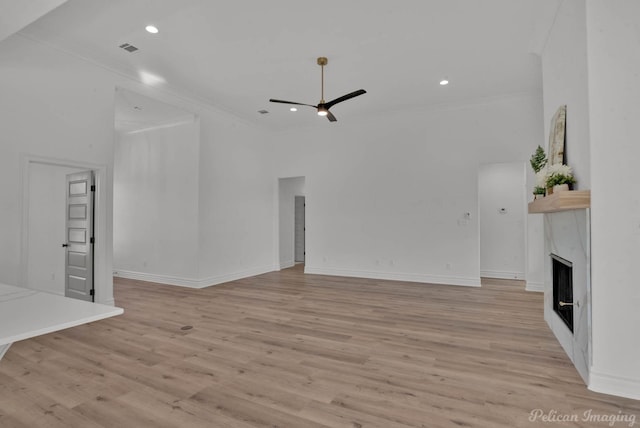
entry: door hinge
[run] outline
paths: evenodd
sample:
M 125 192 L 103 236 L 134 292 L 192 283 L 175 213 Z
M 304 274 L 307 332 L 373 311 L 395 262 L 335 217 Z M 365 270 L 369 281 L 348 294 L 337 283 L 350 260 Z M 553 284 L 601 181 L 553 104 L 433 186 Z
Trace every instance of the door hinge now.
M 94 296 L 94 289 L 91 289 L 89 293 L 91 296 Z
M 94 244 L 94 237 L 91 237 L 90 240 L 90 244 Z
M 95 185 L 91 185 L 90 187 L 90 191 L 94 192 L 96 191 L 96 187 Z

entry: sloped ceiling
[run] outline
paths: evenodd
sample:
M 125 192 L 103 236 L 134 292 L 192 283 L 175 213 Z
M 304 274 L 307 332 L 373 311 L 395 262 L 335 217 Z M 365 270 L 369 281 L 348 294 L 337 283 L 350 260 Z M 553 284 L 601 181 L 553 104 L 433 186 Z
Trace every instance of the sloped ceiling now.
M 65 2 L 67 0 L 0 0 L 0 42 L 8 37 Z
M 127 133 L 132 133 L 167 127 L 194 122 L 195 118 L 194 114 L 177 107 L 119 87 L 115 97 L 115 114 L 114 118 L 116 131 Z
M 560 0 L 406 0 L 395 2 L 371 0 L 326 0 L 319 2 L 295 0 L 179 0 L 70 0 L 22 30 L 21 35 L 51 44 L 168 91 L 182 94 L 227 111 L 247 120 L 276 129 L 320 123 L 327 126 L 336 126 L 352 118 L 511 94 L 539 92 L 541 87 L 540 58 L 534 53 L 542 47 Z M 320 100 L 320 67 L 315 63 L 318 56 L 328 56 L 329 63 L 325 70 L 325 99 L 329 100 L 362 87 L 369 93 L 332 108 L 339 121 L 332 125 L 307 107 L 293 114 L 286 105 L 268 103 L 269 97 L 315 104 Z M 157 26 L 161 32 L 153 36 L 143 29 L 149 24 Z M 140 49 L 130 53 L 118 47 L 126 42 Z M 451 84 L 443 87 L 439 83 L 445 77 Z M 267 109 L 269 114 L 261 115 L 256 111 Z

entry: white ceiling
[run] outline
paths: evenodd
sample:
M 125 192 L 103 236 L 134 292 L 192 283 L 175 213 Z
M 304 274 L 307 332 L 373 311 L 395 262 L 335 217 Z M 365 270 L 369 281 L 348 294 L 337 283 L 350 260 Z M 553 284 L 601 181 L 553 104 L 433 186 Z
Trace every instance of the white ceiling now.
M 0 0 L 0 41 L 13 34 L 66 1 L 67 0 L 31 0 L 27 1 L 21 0 Z
M 114 118 L 116 131 L 127 133 L 131 133 L 195 122 L 195 118 L 194 114 L 177 107 L 145 96 L 125 89 L 119 88 L 115 97 L 115 113 Z
M 329 63 L 325 70 L 325 99 L 329 100 L 362 87 L 369 93 L 332 107 L 339 122 L 362 116 L 407 109 L 422 109 L 437 105 L 516 93 L 541 91 L 540 60 L 534 53 L 542 48 L 560 0 L 405 0 L 393 2 L 374 0 L 325 0 L 321 1 L 285 0 L 69 0 L 22 30 L 21 34 L 58 46 L 137 79 L 215 106 L 247 120 L 278 129 L 320 123 L 335 127 L 306 106 L 292 114 L 286 105 L 269 103 L 269 97 L 316 104 L 320 97 L 320 67 L 315 63 L 318 56 L 328 56 Z M 118 47 L 125 42 L 140 48 L 135 53 L 129 53 Z M 155 35 L 147 33 L 144 26 L 155 24 L 161 31 Z M 438 82 L 445 77 L 452 82 L 444 88 Z M 266 116 L 256 112 L 261 109 L 270 110 Z

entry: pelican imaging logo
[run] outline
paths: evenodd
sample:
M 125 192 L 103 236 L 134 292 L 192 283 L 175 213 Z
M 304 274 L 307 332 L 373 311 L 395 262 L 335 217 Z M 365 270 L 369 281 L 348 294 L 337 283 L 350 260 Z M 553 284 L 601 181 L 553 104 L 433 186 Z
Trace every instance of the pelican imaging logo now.
M 529 415 L 529 422 L 555 423 L 578 422 L 587 422 L 593 424 L 599 424 L 606 425 L 610 427 L 619 426 L 623 426 L 634 427 L 636 423 L 636 414 L 626 414 L 621 411 L 617 413 L 599 413 L 590 408 L 582 413 L 562 413 L 557 410 L 553 409 L 546 411 L 539 409 L 533 409 Z

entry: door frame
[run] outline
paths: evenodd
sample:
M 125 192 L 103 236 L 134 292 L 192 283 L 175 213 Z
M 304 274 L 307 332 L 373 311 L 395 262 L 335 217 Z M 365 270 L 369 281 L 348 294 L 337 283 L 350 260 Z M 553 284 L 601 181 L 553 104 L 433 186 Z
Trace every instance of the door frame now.
M 110 288 L 102 285 L 105 278 L 110 278 L 111 272 L 111 253 L 108 245 L 112 245 L 107 232 L 110 219 L 107 209 L 107 176 L 108 169 L 107 165 L 23 154 L 21 158 L 21 211 L 22 215 L 21 222 L 20 269 L 19 286 L 27 287 L 29 243 L 29 220 L 30 164 L 41 164 L 56 167 L 77 168 L 93 171 L 96 189 L 94 197 L 94 235 L 95 239 L 94 252 L 94 302 L 113 304 L 113 296 L 103 296 L 103 290 Z
M 305 202 L 308 197 L 306 189 L 306 177 L 303 175 L 276 177 L 275 181 L 274 204 L 274 222 L 273 226 L 274 238 L 274 270 L 279 270 L 294 266 L 295 251 L 294 246 L 294 195 L 305 196 Z M 282 227 L 290 229 L 291 235 L 290 239 L 282 242 L 281 229 Z M 289 246 L 291 251 L 290 258 L 282 259 L 281 251 L 284 247 L 288 254 Z M 287 200 L 285 211 L 281 210 L 281 203 Z M 291 188 L 287 185 L 295 183 L 299 188 Z M 305 232 L 305 246 L 306 248 L 307 236 Z
M 494 162 L 478 163 L 477 180 L 478 184 L 477 193 L 478 231 L 478 264 L 480 277 L 483 277 L 482 252 L 483 219 L 482 217 L 483 193 L 480 184 L 480 177 L 482 168 L 494 165 L 508 165 L 506 164 L 518 165 L 522 167 L 522 186 L 520 198 L 520 205 L 522 209 L 523 215 L 521 219 L 523 225 L 522 236 L 524 248 L 522 250 L 523 263 L 522 267 L 521 278 L 516 279 L 527 282 L 529 261 L 528 228 L 528 212 L 527 167 L 527 163 L 523 161 L 506 161 L 504 162 Z M 500 272 L 493 272 L 492 278 L 505 279 L 515 279 L 511 276 L 505 276 Z

